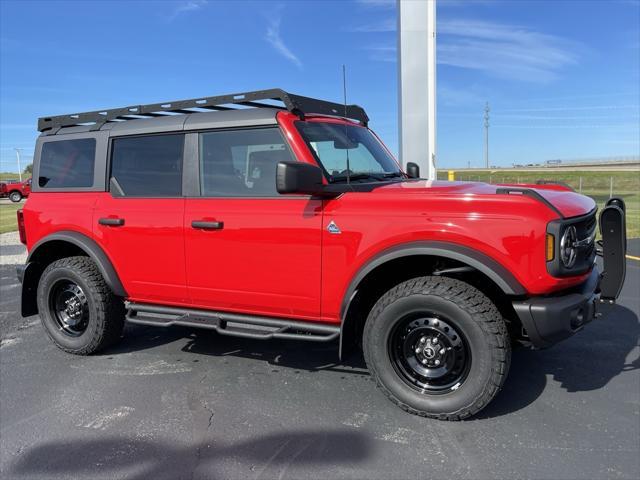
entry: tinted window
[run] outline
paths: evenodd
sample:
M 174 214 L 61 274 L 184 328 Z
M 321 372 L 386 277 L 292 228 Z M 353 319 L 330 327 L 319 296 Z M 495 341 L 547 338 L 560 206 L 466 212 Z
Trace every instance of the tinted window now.
M 40 159 L 38 185 L 44 188 L 59 188 L 92 187 L 94 179 L 94 168 L 96 141 L 92 138 L 47 142 L 43 144 Z
M 277 163 L 281 161 L 291 161 L 293 158 L 279 130 L 275 128 L 211 132 L 200 134 L 200 172 L 202 196 L 247 197 L 262 197 L 277 196 L 275 180 Z
M 111 177 L 116 179 L 119 186 L 125 196 L 172 197 L 182 195 L 182 163 L 184 139 L 184 135 L 154 135 L 152 136 L 115 139 L 112 145 Z

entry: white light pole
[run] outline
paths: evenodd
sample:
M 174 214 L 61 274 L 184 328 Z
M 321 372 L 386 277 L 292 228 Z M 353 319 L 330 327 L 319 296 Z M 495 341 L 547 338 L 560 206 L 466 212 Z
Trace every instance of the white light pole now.
M 421 178 L 436 179 L 436 18 L 436 0 L 417 1 L 413 0 L 398 0 L 398 47 L 399 135 L 400 161 L 403 166 L 412 161 L 420 166 Z
M 21 149 L 19 148 L 14 148 L 16 152 L 17 162 L 18 163 L 19 177 L 20 182 L 22 182 L 22 175 L 21 160 L 20 153 Z

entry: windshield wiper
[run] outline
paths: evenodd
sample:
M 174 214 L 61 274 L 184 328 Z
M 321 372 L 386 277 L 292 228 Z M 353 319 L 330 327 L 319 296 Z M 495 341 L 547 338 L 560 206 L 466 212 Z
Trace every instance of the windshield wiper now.
M 400 172 L 378 173 L 366 173 L 355 173 L 351 174 L 347 177 L 346 175 L 333 176 L 331 179 L 331 183 L 335 183 L 349 180 L 350 181 L 354 181 L 368 179 L 373 179 L 379 181 L 383 181 L 388 178 L 404 176 Z
M 371 178 L 379 181 L 384 179 L 383 177 L 378 175 L 367 173 L 355 173 L 348 176 L 346 175 L 333 176 L 331 180 L 332 183 L 340 182 L 350 180 L 348 181 L 353 181 L 367 179 Z

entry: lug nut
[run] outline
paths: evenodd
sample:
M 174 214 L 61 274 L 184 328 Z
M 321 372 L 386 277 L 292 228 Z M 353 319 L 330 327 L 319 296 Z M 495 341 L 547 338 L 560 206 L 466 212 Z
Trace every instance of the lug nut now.
M 419 354 L 421 350 L 419 349 L 421 348 L 416 348 L 415 351 L 416 354 Z
M 432 343 L 435 344 L 439 343 L 438 342 L 438 338 L 436 337 L 435 337 L 432 339 Z
M 442 348 L 439 353 L 441 354 L 439 355 L 444 355 L 446 351 L 444 348 Z
M 421 337 L 420 339 L 420 343 L 424 343 L 426 342 L 426 338 L 425 337 Z
M 435 362 L 434 362 L 436 366 L 440 365 L 440 360 L 436 359 Z
M 427 359 L 423 359 L 422 362 L 422 363 L 426 365 L 427 363 Z

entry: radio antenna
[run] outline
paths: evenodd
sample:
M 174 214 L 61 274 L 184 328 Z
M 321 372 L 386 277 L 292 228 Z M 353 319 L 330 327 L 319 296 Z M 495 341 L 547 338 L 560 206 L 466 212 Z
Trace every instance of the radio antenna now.
M 349 148 L 348 149 L 349 143 L 347 126 L 345 123 L 345 140 L 347 145 L 346 152 L 346 170 L 347 184 L 350 184 L 350 171 Z M 342 65 L 343 87 L 344 113 L 344 117 L 347 118 L 347 100 L 346 77 L 346 68 L 345 64 Z

